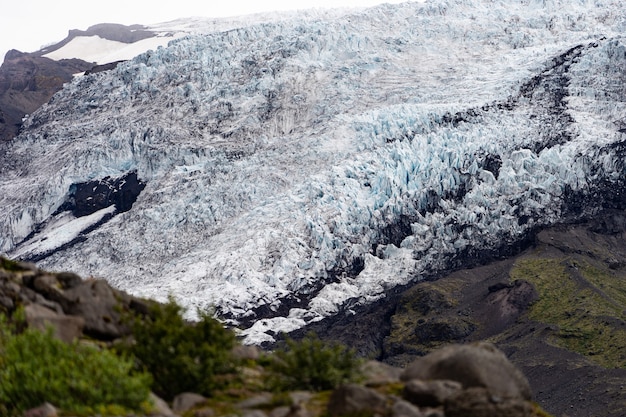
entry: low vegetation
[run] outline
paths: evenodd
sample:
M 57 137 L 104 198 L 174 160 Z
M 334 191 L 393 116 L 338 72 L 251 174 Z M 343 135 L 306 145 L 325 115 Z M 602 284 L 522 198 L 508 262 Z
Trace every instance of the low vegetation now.
M 137 317 L 132 320 L 133 340 L 125 349 L 136 358 L 141 366 L 153 375 L 154 381 L 152 388 L 155 393 L 165 399 L 169 400 L 179 393 L 190 391 L 209 396 L 215 390 L 223 387 L 227 380 L 223 376 L 233 371 L 234 367 L 231 351 L 235 343 L 235 337 L 232 331 L 225 329 L 223 325 L 205 312 L 199 312 L 199 321 L 190 323 L 183 319 L 184 309 L 171 299 L 167 303 L 154 305 L 147 317 Z
M 626 281 L 612 273 L 601 269 L 581 260 L 567 259 L 539 259 L 519 260 L 511 271 L 511 279 L 524 279 L 534 284 L 540 295 L 540 299 L 530 308 L 529 317 L 539 322 L 556 325 L 558 329 L 554 342 L 560 346 L 584 355 L 606 368 L 626 368 L 626 354 L 623 348 L 626 344 L 626 326 L 617 322 L 626 320 L 625 305 Z
M 288 340 L 285 347 L 255 360 L 236 360 L 231 353 L 237 342 L 234 333 L 208 314 L 199 312 L 199 321 L 189 322 L 184 319 L 184 309 L 171 299 L 165 304 L 154 304 L 146 315 L 128 316 L 133 332 L 131 337 L 108 348 L 99 346 L 93 342 L 77 341 L 69 344 L 56 339 L 51 328 L 44 332 L 26 327 L 21 310 L 16 311 L 10 319 L 0 314 L 0 416 L 16 416 L 31 408 L 50 402 L 67 414 L 82 416 L 91 415 L 127 415 L 148 412 L 152 406 L 147 399 L 150 391 L 167 400 L 183 392 L 194 392 L 207 396 L 216 410 L 231 411 L 233 402 L 268 390 L 273 391 L 276 401 L 288 397 L 287 392 L 295 390 L 323 391 L 332 389 L 343 383 L 357 380 L 361 362 L 352 350 L 337 344 L 326 344 L 312 334 L 300 341 Z M 252 371 L 259 383 L 250 383 L 241 376 Z
M 314 334 L 310 333 L 300 341 L 288 339 L 285 347 L 274 352 L 269 362 L 269 385 L 274 390 L 306 390 L 321 391 L 333 389 L 341 384 L 358 380 L 361 361 L 357 358 L 355 352 L 340 344 L 328 344 L 322 341 Z
M 47 401 L 69 412 L 81 415 L 108 414 L 126 414 L 131 411 L 139 411 L 147 409 L 150 405 L 147 401 L 151 379 L 148 373 L 135 371 L 133 361 L 125 357 L 121 357 L 110 351 L 77 342 L 67 344 L 55 338 L 51 330 L 44 332 L 32 329 L 26 329 L 22 332 L 17 331 L 21 326 L 15 316 L 13 324 L 9 324 L 5 317 L 0 314 L 0 415 L 9 416 L 20 415 L 24 410 L 38 406 Z

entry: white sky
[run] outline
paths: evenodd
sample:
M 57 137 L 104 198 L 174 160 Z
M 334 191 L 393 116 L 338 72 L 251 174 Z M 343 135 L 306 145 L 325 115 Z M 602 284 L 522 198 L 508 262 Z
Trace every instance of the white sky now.
M 283 10 L 292 10 L 312 8 L 351 7 L 365 7 L 383 3 L 399 3 L 407 0 L 204 0 L 95 0 L 15 0 L 4 6 L 0 18 L 0 62 L 9 49 L 16 49 L 25 52 L 33 52 L 45 45 L 55 43 L 64 39 L 70 29 L 84 30 L 97 23 L 143 24 L 159 23 L 184 17 L 202 16 L 211 17 L 223 17 L 241 15 L 264 11 Z

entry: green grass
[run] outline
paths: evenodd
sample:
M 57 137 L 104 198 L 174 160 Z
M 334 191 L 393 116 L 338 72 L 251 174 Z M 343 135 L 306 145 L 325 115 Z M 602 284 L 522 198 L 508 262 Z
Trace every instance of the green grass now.
M 14 272 L 27 270 L 27 269 L 19 265 L 19 263 L 2 257 L 0 257 L 0 269 L 5 269 L 3 270 Z
M 586 356 L 595 362 L 607 368 L 626 368 L 626 329 L 618 323 L 624 320 L 624 283 L 620 283 L 608 274 L 584 262 L 567 259 L 543 259 L 526 259 L 518 261 L 511 271 L 511 280 L 524 279 L 534 284 L 539 292 L 539 299 L 530 309 L 528 318 L 540 322 L 556 325 L 559 329 L 553 342 L 559 346 Z M 581 281 L 576 274 L 580 274 Z
M 146 411 L 151 376 L 146 373 L 133 371 L 133 361 L 129 358 L 119 357 L 112 352 L 76 342 L 67 344 L 53 337 L 51 328 L 45 333 L 35 329 L 26 329 L 23 333 L 15 334 L 13 329 L 4 316 L 0 316 L 0 415 L 8 416 L 21 415 L 23 411 L 40 405 L 46 401 L 50 402 L 64 411 L 76 415 L 115 415 L 127 414 L 132 411 Z

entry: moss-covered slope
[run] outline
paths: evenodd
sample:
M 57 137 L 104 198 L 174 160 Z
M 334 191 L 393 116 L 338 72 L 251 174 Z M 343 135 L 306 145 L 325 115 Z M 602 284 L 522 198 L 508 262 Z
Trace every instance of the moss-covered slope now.
M 420 283 L 401 294 L 395 312 L 391 317 L 391 330 L 383 345 L 385 361 L 397 365 L 402 365 L 423 354 L 451 341 L 489 340 L 497 344 L 528 375 L 539 402 L 552 413 L 572 415 L 622 415 L 626 409 L 626 238 L 623 213 L 613 212 L 598 216 L 597 220 L 584 224 L 559 226 L 539 232 L 534 245 L 516 257 L 479 267 L 457 271 L 436 281 Z

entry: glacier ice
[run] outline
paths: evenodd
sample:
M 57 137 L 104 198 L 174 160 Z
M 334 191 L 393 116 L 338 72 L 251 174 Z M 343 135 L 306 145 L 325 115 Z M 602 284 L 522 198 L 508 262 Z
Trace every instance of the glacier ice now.
M 385 5 L 345 15 L 285 19 L 183 38 L 141 55 L 111 71 L 76 79 L 25 121 L 23 132 L 13 142 L 0 146 L 0 251 L 14 256 L 48 251 L 40 266 L 104 277 L 118 287 L 139 295 L 164 298 L 170 293 L 191 309 L 213 307 L 224 317 L 241 326 L 249 344 L 272 340 L 271 332 L 292 330 L 358 304 L 381 299 L 389 289 L 513 246 L 539 226 L 586 217 L 602 207 L 622 204 L 608 190 L 624 186 L 625 114 L 626 14 L 618 1 L 435 0 L 424 3 Z M 135 170 L 146 186 L 131 208 L 87 233 L 85 220 L 49 221 L 67 199 L 71 185 L 109 176 L 118 177 Z M 54 251 L 44 237 L 57 236 L 62 227 L 82 235 L 80 241 Z

